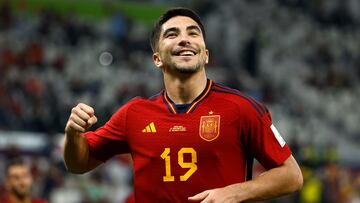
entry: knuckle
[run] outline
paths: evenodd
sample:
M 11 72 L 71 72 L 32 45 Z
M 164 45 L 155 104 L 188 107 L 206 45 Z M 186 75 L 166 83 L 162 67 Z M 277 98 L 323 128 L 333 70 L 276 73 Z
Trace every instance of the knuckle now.
M 75 107 L 72 109 L 72 113 L 78 113 L 79 111 L 79 107 Z
M 73 129 L 76 127 L 75 123 L 72 121 L 70 121 L 68 126 Z
M 83 108 L 83 109 L 88 107 L 88 105 L 84 103 L 80 103 L 78 104 L 79 108 Z
M 94 113 L 94 109 L 90 106 L 87 106 L 87 110 L 88 112 L 93 114 Z
M 75 115 L 73 114 L 71 114 L 69 118 L 69 121 L 74 121 L 75 119 Z

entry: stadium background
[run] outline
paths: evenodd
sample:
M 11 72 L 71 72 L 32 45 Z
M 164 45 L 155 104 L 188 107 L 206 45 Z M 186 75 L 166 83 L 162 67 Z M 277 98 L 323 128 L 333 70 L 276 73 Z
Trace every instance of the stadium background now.
M 53 203 L 105 203 L 122 202 L 131 192 L 131 170 L 129 158 L 125 156 L 115 158 L 89 174 L 79 176 L 66 173 L 62 160 L 60 147 L 63 137 L 62 133 L 71 108 L 79 102 L 87 103 L 93 106 L 100 121 L 97 126 L 103 124 L 116 109 L 134 96 L 150 96 L 163 88 L 161 73 L 153 66 L 148 39 L 149 29 L 156 18 L 167 8 L 173 6 L 188 6 L 198 11 L 204 22 L 207 33 L 207 44 L 210 51 L 210 63 L 207 68 L 210 78 L 240 90 L 265 103 L 272 113 L 274 123 L 291 147 L 295 156 L 302 166 L 305 181 L 303 190 L 296 194 L 268 202 L 335 203 L 360 203 L 360 109 L 357 104 L 360 93 L 360 2 L 356 0 L 231 0 L 227 1 L 205 0 L 185 0 L 122 1 L 110 0 L 0 0 L 0 195 L 4 176 L 4 165 L 8 159 L 20 155 L 30 163 L 35 180 L 33 195 L 47 199 Z M 257 164 L 254 168 L 256 175 L 263 170 Z

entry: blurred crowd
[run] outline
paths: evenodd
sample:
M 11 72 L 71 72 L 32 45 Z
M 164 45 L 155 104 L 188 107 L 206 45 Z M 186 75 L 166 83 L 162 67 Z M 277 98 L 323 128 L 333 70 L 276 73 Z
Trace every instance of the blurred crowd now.
M 303 167 L 305 182 L 304 189 L 298 194 L 279 199 L 271 202 L 291 202 L 314 203 L 319 202 L 360 203 L 360 163 L 351 148 L 360 148 L 360 108 L 356 108 L 360 95 L 360 14 L 360 2 L 356 0 L 279 0 L 275 1 L 259 0 L 235 0 L 223 1 L 207 0 L 202 1 L 186 1 L 188 5 L 198 11 L 205 25 L 207 33 L 207 45 L 210 51 L 209 77 L 217 81 L 238 89 L 265 103 L 272 113 L 273 119 Z M 97 127 L 103 124 L 116 109 L 134 96 L 151 96 L 163 88 L 161 72 L 153 65 L 148 39 L 149 26 L 117 12 L 112 13 L 107 19 L 90 20 L 74 15 L 60 15 L 45 9 L 33 15 L 13 11 L 5 1 L 0 1 L 0 65 L 0 131 L 28 131 L 46 134 L 50 140 L 57 138 L 56 133 L 62 133 L 71 108 L 80 101 L 93 106 L 99 119 Z M 131 192 L 131 168 L 127 157 L 116 158 L 90 174 L 81 176 L 71 175 L 64 170 L 59 146 L 54 143 L 40 153 L 23 153 L 21 149 L 11 148 L 1 149 L 1 163 L 16 155 L 23 155 L 28 158 L 35 180 L 34 195 L 48 199 L 55 203 L 72 202 L 122 202 Z

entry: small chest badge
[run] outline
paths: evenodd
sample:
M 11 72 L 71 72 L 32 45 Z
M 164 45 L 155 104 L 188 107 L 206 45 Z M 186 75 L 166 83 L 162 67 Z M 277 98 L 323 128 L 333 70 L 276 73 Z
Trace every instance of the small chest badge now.
M 211 115 L 207 116 L 203 116 L 200 118 L 199 133 L 200 137 L 205 140 L 208 141 L 212 141 L 216 139 L 219 135 L 220 129 L 220 115 L 212 115 L 212 112 L 208 113 Z

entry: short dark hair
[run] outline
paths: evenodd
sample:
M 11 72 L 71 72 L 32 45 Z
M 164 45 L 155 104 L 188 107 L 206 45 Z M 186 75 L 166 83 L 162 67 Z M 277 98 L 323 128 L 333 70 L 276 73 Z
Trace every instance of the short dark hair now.
M 156 52 L 158 48 L 158 42 L 160 37 L 161 29 L 162 25 L 170 19 L 176 16 L 185 16 L 190 18 L 194 20 L 199 26 L 201 30 L 204 40 L 205 38 L 205 30 L 200 18 L 193 10 L 187 8 L 179 7 L 175 7 L 177 8 L 172 8 L 166 11 L 156 22 L 152 30 L 150 38 L 150 44 L 153 51 L 154 52 Z
M 9 171 L 11 167 L 16 166 L 29 166 L 26 163 L 24 159 L 17 157 L 9 160 L 8 161 L 5 167 L 5 175 L 7 176 L 9 175 Z

